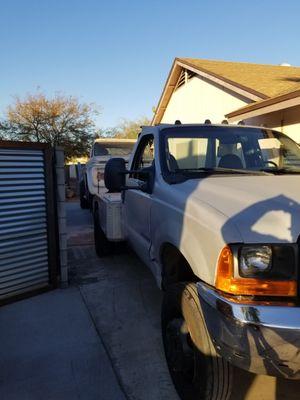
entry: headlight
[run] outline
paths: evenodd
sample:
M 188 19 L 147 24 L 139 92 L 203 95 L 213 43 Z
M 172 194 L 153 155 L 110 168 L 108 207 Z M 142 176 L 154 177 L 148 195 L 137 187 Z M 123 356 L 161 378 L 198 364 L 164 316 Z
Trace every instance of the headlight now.
M 218 290 L 235 295 L 268 296 L 297 296 L 297 284 L 298 244 L 250 245 L 246 245 L 232 244 L 224 247 L 221 251 L 218 259 L 215 285 Z
M 99 182 L 104 179 L 104 173 L 103 168 L 97 167 L 93 167 L 92 172 L 93 185 L 96 186 L 97 186 L 101 183 Z
M 240 252 L 239 263 L 240 275 L 247 277 L 256 277 L 266 272 L 271 269 L 272 265 L 272 247 L 265 245 L 263 246 L 243 246 Z

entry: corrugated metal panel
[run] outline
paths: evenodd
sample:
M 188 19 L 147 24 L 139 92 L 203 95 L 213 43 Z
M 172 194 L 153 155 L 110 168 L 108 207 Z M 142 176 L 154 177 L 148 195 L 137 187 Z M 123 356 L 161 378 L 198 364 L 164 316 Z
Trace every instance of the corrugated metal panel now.
M 29 291 L 49 285 L 49 270 L 47 226 L 47 215 L 45 169 L 44 155 L 43 150 L 29 149 L 0 148 L 0 300 L 8 298 Z

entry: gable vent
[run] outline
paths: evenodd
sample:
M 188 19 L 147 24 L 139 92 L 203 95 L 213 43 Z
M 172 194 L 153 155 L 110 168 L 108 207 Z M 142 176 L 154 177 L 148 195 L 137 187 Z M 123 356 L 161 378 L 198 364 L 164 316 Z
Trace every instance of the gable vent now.
M 182 69 L 181 73 L 178 79 L 176 86 L 175 85 L 175 90 L 177 90 L 177 89 L 185 84 L 192 78 L 196 75 L 195 73 L 186 69 Z

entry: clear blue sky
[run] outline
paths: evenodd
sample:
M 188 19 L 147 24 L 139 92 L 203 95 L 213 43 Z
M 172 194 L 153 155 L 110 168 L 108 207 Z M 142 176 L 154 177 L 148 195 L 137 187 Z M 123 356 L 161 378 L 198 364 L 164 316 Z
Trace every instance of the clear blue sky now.
M 102 107 L 102 113 L 97 122 L 100 127 L 114 126 L 123 118 L 134 119 L 144 115 L 151 117 L 151 108 L 156 105 L 174 57 L 189 57 L 278 64 L 284 62 L 300 66 L 299 40 L 300 36 L 300 0 L 274 0 L 229 1 L 223 0 L 173 1 L 109 0 L 0 0 L 0 111 L 2 115 L 14 95 L 23 96 L 39 87 L 50 96 L 56 91 L 77 96 L 83 101 L 95 103 Z

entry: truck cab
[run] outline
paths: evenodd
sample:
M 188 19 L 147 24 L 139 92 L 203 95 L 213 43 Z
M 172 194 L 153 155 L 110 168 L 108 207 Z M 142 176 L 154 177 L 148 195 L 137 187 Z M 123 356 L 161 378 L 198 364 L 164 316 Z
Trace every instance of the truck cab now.
M 134 139 L 110 138 L 97 138 L 93 144 L 90 154 L 90 158 L 82 170 L 80 178 L 80 202 L 81 208 L 91 208 L 93 196 L 97 193 L 98 194 L 105 189 L 104 182 L 104 168 L 107 161 L 113 157 L 123 157 L 127 163 L 136 140 Z

